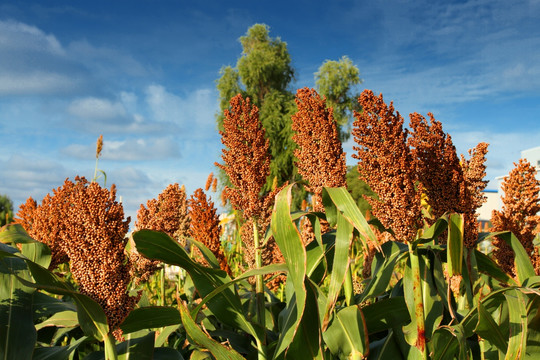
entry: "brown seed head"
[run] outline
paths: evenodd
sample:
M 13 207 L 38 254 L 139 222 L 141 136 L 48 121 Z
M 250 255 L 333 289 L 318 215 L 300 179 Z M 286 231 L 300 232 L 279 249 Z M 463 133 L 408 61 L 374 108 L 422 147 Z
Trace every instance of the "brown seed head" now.
M 249 98 L 244 100 L 240 94 L 230 100 L 230 110 L 224 111 L 223 129 L 220 133 L 222 137 L 222 142 L 225 147 L 222 151 L 223 164 L 215 164 L 225 171 L 233 187 L 225 187 L 224 195 L 231 203 L 235 209 L 243 211 L 244 218 L 259 216 L 263 210 L 260 194 L 270 170 L 270 156 L 268 152 L 269 143 L 265 136 L 265 132 L 259 119 L 258 108 L 250 103 Z
M 346 158 L 340 141 L 337 127 L 333 115 L 333 108 L 326 108 L 326 99 L 320 97 L 315 90 L 307 88 L 297 90 L 296 101 L 298 112 L 292 116 L 292 128 L 295 132 L 292 139 L 299 147 L 293 152 L 297 159 L 296 163 L 298 171 L 309 184 L 309 190 L 314 193 L 314 201 L 315 211 L 323 211 L 322 198 L 322 187 L 337 187 L 346 186 Z
M 353 132 L 354 140 L 359 145 L 352 148 L 358 152 L 352 156 L 359 160 L 359 168 L 360 178 L 367 183 L 378 196 L 378 200 L 368 198 L 373 213 L 385 227 L 393 230 L 397 240 L 404 242 L 414 240 L 418 229 L 422 227 L 421 214 L 421 192 L 416 189 L 416 167 L 406 141 L 407 131 L 403 129 L 403 119 L 398 112 L 394 112 L 393 104 L 388 105 L 384 102 L 382 94 L 377 97 L 369 90 L 365 90 L 359 98 L 359 102 L 363 109 L 362 113 L 354 112 L 356 120 L 353 125 Z
M 193 194 L 188 201 L 190 221 L 190 226 L 192 237 L 207 247 L 216 257 L 219 262 L 222 269 L 230 274 L 230 270 L 221 246 L 220 236 L 221 230 L 220 221 L 214 203 L 207 198 L 203 190 L 199 188 Z
M 538 251 L 533 244 L 533 240 L 539 230 L 540 220 L 540 216 L 536 214 L 540 213 L 540 183 L 536 178 L 536 169 L 528 162 L 524 159 L 520 159 L 518 163 L 514 163 L 515 167 L 503 181 L 501 188 L 503 192 L 502 199 L 503 206 L 501 211 L 494 210 L 492 216 L 493 231 L 511 231 L 519 240 L 533 261 L 537 274 L 540 274 L 540 270 L 538 266 L 540 259 Z M 494 254 L 498 262 L 505 271 L 513 275 L 515 274 L 514 259 L 513 251 L 505 241 L 497 238 L 494 242 L 496 248 Z
M 103 146 L 103 135 L 100 135 L 97 141 L 96 152 L 96 158 L 98 158 L 100 157 Z

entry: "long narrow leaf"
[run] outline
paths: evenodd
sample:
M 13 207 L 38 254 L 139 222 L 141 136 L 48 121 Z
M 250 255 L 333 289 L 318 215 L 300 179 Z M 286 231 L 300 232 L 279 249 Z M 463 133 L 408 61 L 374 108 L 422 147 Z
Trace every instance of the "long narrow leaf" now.
M 142 307 L 133 310 L 123 322 L 120 327 L 125 335 L 134 332 L 144 329 L 158 328 L 173 325 L 177 325 L 181 324 L 180 314 L 177 308 L 171 307 L 161 307 L 154 306 L 150 307 Z
M 508 290 L 504 295 L 508 303 L 509 316 L 510 320 L 509 335 L 510 336 L 506 353 L 505 360 L 516 359 L 520 359 L 526 352 L 526 345 L 528 325 L 527 313 L 526 309 L 527 297 L 522 292 L 517 289 Z
M 318 359 L 323 360 L 322 336 L 321 332 L 317 296 L 317 291 L 314 285 L 306 278 L 306 299 L 305 310 L 293 340 L 286 352 L 286 359 L 296 359 L 307 358 L 315 360 Z
M 376 237 L 368 223 L 350 194 L 344 186 L 339 188 L 324 188 L 323 195 L 323 200 L 325 200 L 325 208 L 327 213 L 335 213 L 337 208 L 357 230 L 360 234 L 360 238 L 366 248 L 368 239 L 379 248 L 379 245 Z M 330 198 L 330 203 L 328 200 Z
M 188 309 L 181 305 L 179 306 L 182 322 L 190 341 L 199 345 L 206 349 L 208 349 L 216 359 L 231 360 L 241 360 L 245 359 L 233 349 L 228 348 L 213 339 L 201 330 L 190 316 Z
M 450 214 L 448 224 L 447 258 L 449 275 L 461 275 L 462 271 L 463 255 L 463 244 L 464 222 L 463 214 L 454 214 Z
M 478 335 L 492 344 L 498 349 L 502 352 L 506 351 L 508 347 L 508 343 L 507 336 L 503 334 L 499 325 L 495 321 L 492 316 L 485 308 L 481 301 L 478 304 L 478 324 L 475 331 Z
M 287 317 L 284 322 L 284 327 L 277 342 L 274 358 L 278 357 L 289 345 L 292 341 L 304 312 L 306 299 L 305 279 L 306 277 L 306 253 L 299 233 L 292 220 L 290 209 L 292 185 L 289 185 L 279 192 L 276 198 L 275 207 L 271 221 L 271 229 L 277 244 L 283 255 L 289 271 L 287 281 L 291 283 L 294 290 L 295 307 L 295 311 L 289 311 Z
M 347 270 L 349 267 L 349 250 L 353 232 L 353 227 L 339 212 L 337 215 L 337 230 L 335 244 L 335 251 L 333 263 L 333 270 L 331 274 L 327 297 L 327 303 L 325 309 L 325 316 L 323 320 L 323 332 L 328 324 L 330 314 L 336 302 L 346 276 Z

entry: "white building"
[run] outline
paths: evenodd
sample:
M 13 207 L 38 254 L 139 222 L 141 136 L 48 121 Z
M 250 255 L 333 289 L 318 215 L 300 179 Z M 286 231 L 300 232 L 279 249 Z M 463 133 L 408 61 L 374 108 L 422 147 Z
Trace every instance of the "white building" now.
M 540 147 L 536 147 L 531 149 L 525 150 L 521 152 L 521 158 L 523 158 L 527 160 L 531 165 L 536 167 L 537 171 L 537 177 L 540 181 L 540 151 Z

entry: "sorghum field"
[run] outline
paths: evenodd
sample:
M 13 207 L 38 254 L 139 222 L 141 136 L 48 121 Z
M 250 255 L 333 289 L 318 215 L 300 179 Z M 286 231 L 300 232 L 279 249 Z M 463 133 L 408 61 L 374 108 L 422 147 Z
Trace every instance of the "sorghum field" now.
M 354 114 L 353 133 L 359 177 L 377 195 L 366 197 L 371 210 L 362 212 L 347 189 L 345 157 L 331 109 L 316 91 L 305 88 L 296 92 L 297 113 L 292 117 L 297 171 L 303 180 L 262 191 L 268 179 L 271 156 L 257 107 L 238 94 L 223 115 L 222 158 L 217 165 L 228 180 L 220 185 L 212 174 L 206 185 L 189 196 L 181 185 L 171 184 L 159 196 L 142 205 L 132 226 L 116 197 L 115 187 L 102 187 L 98 181 L 77 177 L 67 180 L 39 202 L 31 198 L 19 209 L 15 220 L 0 231 L 0 356 L 4 359 L 484 359 L 532 359 L 540 357 L 540 322 L 539 187 L 534 167 L 521 159 L 503 183 L 503 210 L 493 212 L 491 232 L 479 232 L 476 210 L 484 203 L 486 143 L 480 143 L 465 156 L 457 154 L 451 138 L 432 115 L 411 114 L 408 126 L 393 106 L 366 89 L 358 99 L 363 111 Z M 222 201 L 230 211 L 219 218 L 214 201 Z M 102 141 L 100 137 L 95 160 L 100 156 Z M 304 198 L 300 206 L 295 205 L 299 196 Z

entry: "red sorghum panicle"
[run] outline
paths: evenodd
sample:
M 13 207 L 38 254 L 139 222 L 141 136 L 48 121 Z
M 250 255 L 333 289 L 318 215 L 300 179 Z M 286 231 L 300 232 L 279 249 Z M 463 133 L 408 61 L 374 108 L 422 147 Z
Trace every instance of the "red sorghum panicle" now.
M 461 187 L 460 195 L 461 203 L 461 211 L 464 215 L 465 222 L 464 227 L 464 246 L 470 249 L 475 248 L 478 237 L 478 219 L 477 209 L 487 200 L 483 193 L 488 181 L 484 180 L 486 173 L 486 157 L 488 144 L 481 142 L 473 149 L 469 150 L 469 157 L 468 161 L 462 154 L 461 159 L 461 163 L 463 171 L 464 181 Z
M 186 242 L 185 240 L 189 235 L 189 221 L 187 199 L 184 186 L 183 188 L 176 183 L 168 185 L 159 195 L 157 199 L 152 199 L 147 202 L 147 206 L 141 205 L 137 215 L 137 219 L 135 226 L 135 230 L 147 229 L 164 232 L 184 246 Z M 137 276 L 137 283 L 145 281 L 155 272 L 159 265 L 159 261 L 153 261 L 145 258 L 135 251 L 131 255 L 131 259 L 134 266 L 134 271 Z
M 264 208 L 260 194 L 270 170 L 269 142 L 265 137 L 265 132 L 259 119 L 258 108 L 250 103 L 249 98 L 244 100 L 240 94 L 230 100 L 230 110 L 224 111 L 223 129 L 220 133 L 222 137 L 222 142 L 225 147 L 222 151 L 223 164 L 215 164 L 225 171 L 233 187 L 226 186 L 224 190 L 225 196 L 231 203 L 234 208 L 243 212 L 244 218 L 259 217 Z
M 312 192 L 314 197 L 314 211 L 323 211 L 322 198 L 322 187 L 337 187 L 346 186 L 346 158 L 340 141 L 336 123 L 333 117 L 333 108 L 326 108 L 326 99 L 320 97 L 315 90 L 307 88 L 297 90 L 296 101 L 298 112 L 292 116 L 292 128 L 295 132 L 292 139 L 298 146 L 294 153 L 299 174 L 310 184 L 308 190 Z
M 49 244 L 53 253 L 53 263 L 57 263 L 69 258 L 71 272 L 79 287 L 79 291 L 95 300 L 103 309 L 106 315 L 110 329 L 118 339 L 122 338 L 119 326 L 135 305 L 139 297 L 128 296 L 128 288 L 131 278 L 129 273 L 130 265 L 124 252 L 130 218 L 125 220 L 122 205 L 115 200 L 116 190 L 114 184 L 110 190 L 103 188 L 96 182 L 89 183 L 85 178 L 76 177 L 74 183 L 66 179 L 63 186 L 53 191 L 54 195 L 47 195 L 39 206 L 32 211 L 33 201 L 27 202 L 20 215 L 21 219 L 30 229 L 30 233 L 39 240 Z
M 353 125 L 353 132 L 354 140 L 359 145 L 352 148 L 358 153 L 352 156 L 359 160 L 359 169 L 360 177 L 378 195 L 378 199 L 367 198 L 372 208 L 372 212 L 386 228 L 391 228 L 397 240 L 402 242 L 413 241 L 422 225 L 421 216 L 421 193 L 416 187 L 416 173 L 415 164 L 406 141 L 407 132 L 403 127 L 403 119 L 398 112 L 394 112 L 393 104 L 388 105 L 384 102 L 382 94 L 377 97 L 369 90 L 365 90 L 359 98 L 359 102 L 363 109 L 362 113 L 354 112 L 356 120 Z
M 220 221 L 214 203 L 207 197 L 203 190 L 199 188 L 193 194 L 188 201 L 190 221 L 190 226 L 192 237 L 207 247 L 216 257 L 220 264 L 220 268 L 230 274 L 231 272 L 221 246 L 220 236 L 221 230 Z
M 51 249 L 51 262 L 49 266 L 51 270 L 55 268 L 62 263 L 68 262 L 68 257 L 62 247 L 63 238 L 64 222 L 62 211 L 68 204 L 66 197 L 74 184 L 66 180 L 64 186 L 53 190 L 53 195 L 47 194 L 39 206 L 33 198 L 27 199 L 26 203 L 20 206 L 20 210 L 17 214 L 18 218 L 14 220 L 23 226 L 30 236 L 36 240 L 44 243 Z
M 130 264 L 126 262 L 125 248 L 130 218 L 125 219 L 122 205 L 116 201 L 116 190 L 114 184 L 110 190 L 103 188 L 96 182 L 89 183 L 86 179 L 77 177 L 73 188 L 68 195 L 69 206 L 64 209 L 65 229 L 63 241 L 63 247 L 70 260 L 70 269 L 80 288 L 81 293 L 88 295 L 101 305 L 107 317 L 110 328 L 117 338 L 121 338 L 121 332 L 118 327 L 134 307 L 139 297 L 128 296 L 128 288 L 131 278 L 129 274 Z
M 447 212 L 461 212 L 460 190 L 464 180 L 463 172 L 455 148 L 449 135 L 443 132 L 442 124 L 434 118 L 432 113 L 428 113 L 430 124 L 421 114 L 413 113 L 410 117 L 411 136 L 408 141 L 412 156 L 416 163 L 417 177 L 427 197 L 428 202 L 431 206 L 433 219 L 429 220 L 430 224 Z
M 511 231 L 519 240 L 531 258 L 537 272 L 540 276 L 540 270 L 538 266 L 540 263 L 540 257 L 538 253 L 538 249 L 533 246 L 533 239 L 539 230 L 540 218 L 538 214 L 540 211 L 540 183 L 536 178 L 537 170 L 528 162 L 524 159 L 520 159 L 518 163 L 514 163 L 514 168 L 504 180 L 501 186 L 503 192 L 502 199 L 503 206 L 501 211 L 494 210 L 492 216 L 493 231 Z M 514 254 L 511 248 L 504 240 L 496 238 L 494 241 L 495 249 L 494 254 L 497 261 L 506 272 L 515 275 L 514 258 Z

